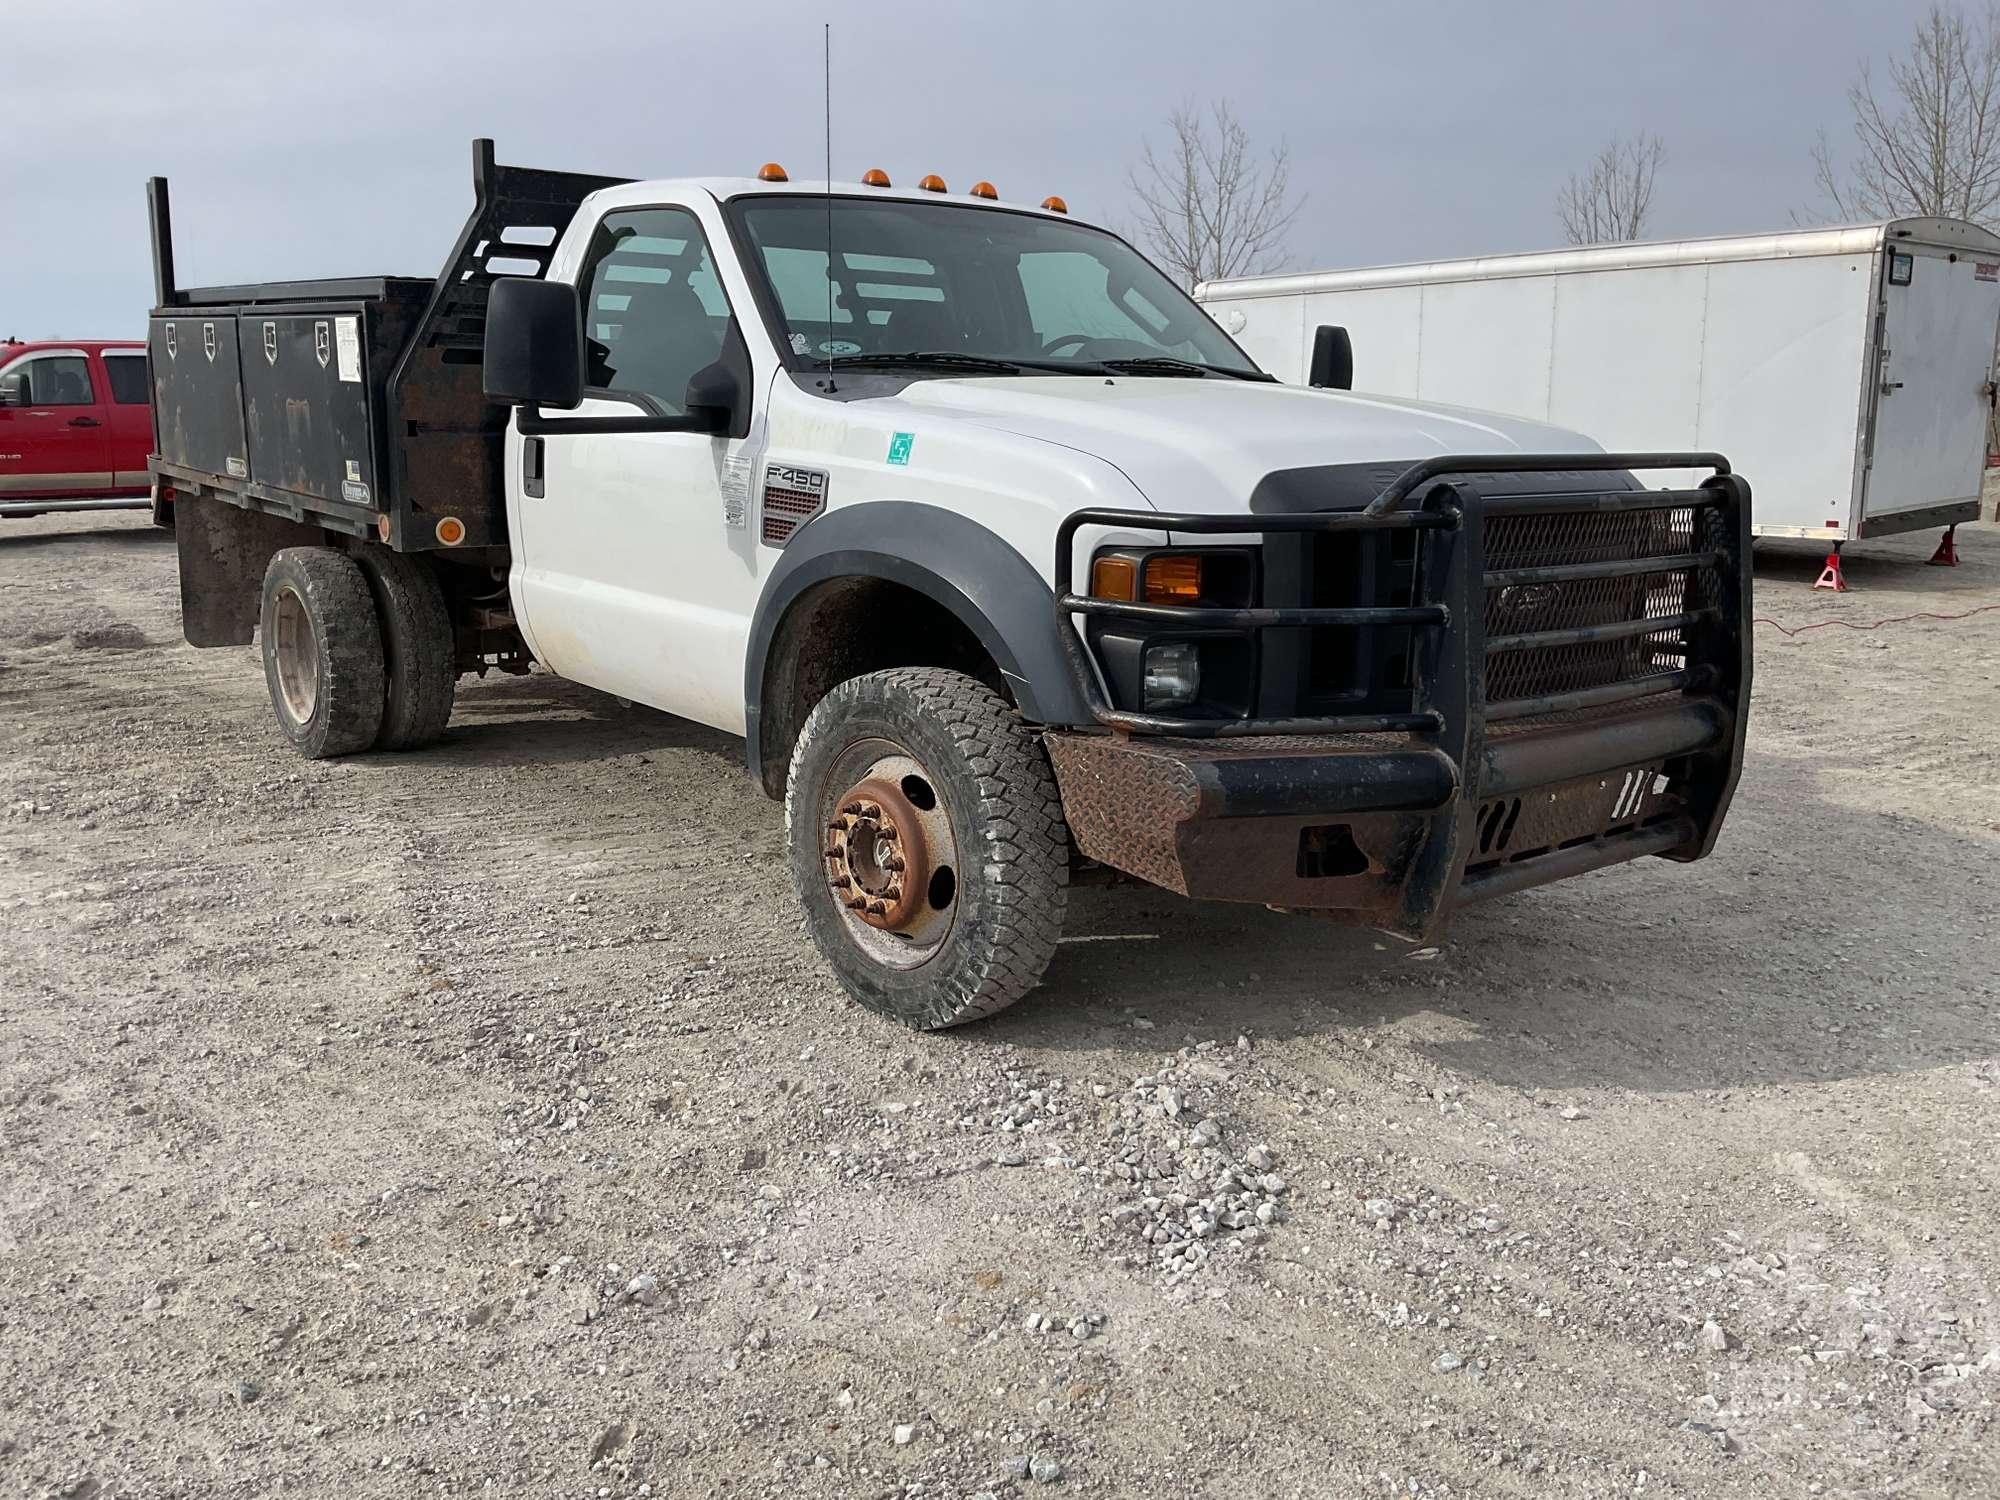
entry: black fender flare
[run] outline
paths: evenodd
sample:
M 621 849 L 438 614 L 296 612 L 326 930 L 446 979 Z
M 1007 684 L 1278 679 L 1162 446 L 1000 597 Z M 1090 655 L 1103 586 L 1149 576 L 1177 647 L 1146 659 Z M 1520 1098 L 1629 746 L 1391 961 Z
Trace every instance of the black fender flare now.
M 793 536 L 763 588 L 753 616 L 745 662 L 746 756 L 753 776 L 763 776 L 762 701 L 768 657 L 780 625 L 793 604 L 814 585 L 844 577 L 874 577 L 907 587 L 942 605 L 972 633 L 1000 670 L 1023 717 L 1040 724 L 1073 726 L 1093 723 L 1060 638 L 1052 586 L 1014 547 L 988 528 L 942 507 L 907 501 L 876 501 L 834 510 L 812 521 Z

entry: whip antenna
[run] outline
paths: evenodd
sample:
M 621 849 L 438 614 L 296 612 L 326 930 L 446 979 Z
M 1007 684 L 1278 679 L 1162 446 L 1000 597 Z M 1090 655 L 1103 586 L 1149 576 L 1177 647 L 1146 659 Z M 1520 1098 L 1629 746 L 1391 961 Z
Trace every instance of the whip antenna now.
M 830 23 L 823 23 L 823 89 L 825 128 L 825 176 L 824 187 L 826 218 L 827 262 L 827 330 L 824 349 L 827 368 L 826 390 L 834 391 L 833 357 L 831 346 L 835 340 L 834 315 L 835 311 L 836 273 L 833 209 L 831 117 Z

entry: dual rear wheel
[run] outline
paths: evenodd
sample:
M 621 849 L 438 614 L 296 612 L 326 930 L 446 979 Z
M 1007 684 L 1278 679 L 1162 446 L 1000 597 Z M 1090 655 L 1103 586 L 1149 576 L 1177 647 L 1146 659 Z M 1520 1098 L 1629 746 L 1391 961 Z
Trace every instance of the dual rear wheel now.
M 355 555 L 324 547 L 282 549 L 273 556 L 264 580 L 259 634 L 267 682 L 278 726 L 295 748 L 310 758 L 327 758 L 369 749 L 408 750 L 432 743 L 442 735 L 450 713 L 456 673 L 452 629 L 444 596 L 435 574 L 410 556 L 374 548 Z

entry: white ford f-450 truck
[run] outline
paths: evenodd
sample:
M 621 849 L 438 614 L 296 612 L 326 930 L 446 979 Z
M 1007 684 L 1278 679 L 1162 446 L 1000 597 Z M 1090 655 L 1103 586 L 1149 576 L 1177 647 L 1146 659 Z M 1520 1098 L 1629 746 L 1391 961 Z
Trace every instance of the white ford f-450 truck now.
M 499 166 L 475 143 L 476 207 L 440 276 L 178 288 L 165 181 L 150 184 L 158 303 L 149 320 L 157 505 L 176 520 L 185 636 L 195 646 L 260 643 L 277 724 L 307 756 L 414 749 L 442 735 L 460 674 L 544 670 L 744 737 L 749 771 L 787 807 L 791 877 L 825 961 L 861 1003 L 924 1028 L 987 1016 L 1032 989 L 1056 950 L 1071 878 L 1121 872 L 1183 894 L 1334 916 L 1429 941 L 1461 904 L 1651 854 L 1685 862 L 1710 852 L 1738 780 L 1750 681 L 1748 489 L 1718 454 L 1605 454 L 1584 437 L 1531 422 L 1349 393 L 1339 330 L 1324 332 L 1313 389 L 1276 384 L 1134 248 L 1063 210 L 1002 205 L 988 185 L 793 184 L 773 165 L 754 178 L 641 182 Z M 1649 469 L 1699 470 L 1695 488 L 1645 488 Z

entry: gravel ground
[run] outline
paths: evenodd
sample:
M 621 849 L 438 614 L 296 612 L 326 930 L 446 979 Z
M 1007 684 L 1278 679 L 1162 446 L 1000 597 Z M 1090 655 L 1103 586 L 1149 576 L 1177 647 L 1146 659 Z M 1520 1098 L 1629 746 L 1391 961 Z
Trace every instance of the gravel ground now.
M 1694 867 L 1648 861 L 1472 910 L 1441 954 L 1391 952 L 1366 932 L 1143 892 L 1083 891 L 1045 988 L 997 1020 L 943 1036 L 904 1033 L 845 1002 L 813 958 L 784 879 L 780 809 L 752 791 L 733 740 L 542 677 L 465 684 L 448 740 L 430 753 L 306 764 L 282 748 L 251 648 L 197 652 L 180 643 L 171 542 L 127 515 L 0 522 L 0 1492 L 27 1496 L 753 1496 L 1988 1495 L 2000 1493 L 2000 1029 L 1992 913 L 2000 888 L 2000 615 L 1798 635 L 1762 628 L 1750 760 L 1721 851 Z M 1793 627 L 2000 602 L 2000 528 L 1962 528 L 1959 570 L 1921 567 L 1934 536 L 1854 548 L 1847 596 L 1810 593 L 1817 554 L 1773 547 L 1760 557 L 1759 611 Z

